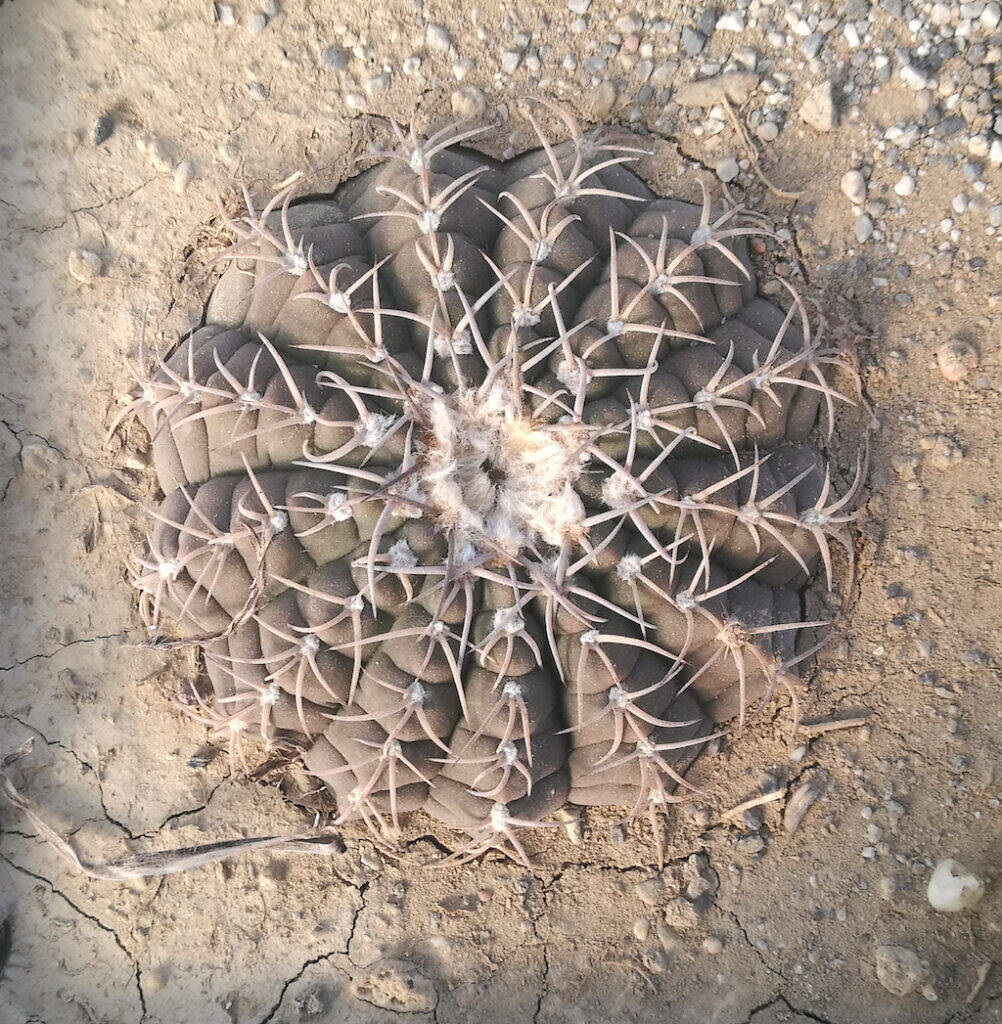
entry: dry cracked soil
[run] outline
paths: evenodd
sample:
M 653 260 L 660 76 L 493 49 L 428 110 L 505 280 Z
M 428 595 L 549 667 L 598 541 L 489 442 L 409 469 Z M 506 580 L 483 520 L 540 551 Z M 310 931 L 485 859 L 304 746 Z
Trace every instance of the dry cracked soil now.
M 0 1020 L 11 1024 L 295 1024 L 297 1022 L 1000 1022 L 1000 248 L 982 212 L 952 212 L 966 186 L 963 147 L 951 163 L 948 138 L 922 163 L 917 189 L 904 203 L 893 191 L 896 156 L 873 141 L 911 119 L 914 88 L 893 76 L 850 98 L 828 131 L 804 122 L 795 107 L 840 62 L 841 27 L 827 65 L 777 49 L 748 15 L 744 37 L 721 29 L 696 59 L 679 27 L 697 24 L 701 9 L 669 1 L 618 22 L 633 9 L 601 0 L 475 9 L 439 3 L 295 0 L 261 7 L 117 0 L 0 1 L 0 754 L 34 737 L 34 751 L 16 769 L 17 781 L 88 857 L 298 829 L 305 814 L 286 797 L 303 780 L 273 774 L 255 783 L 232 773 L 226 755 L 209 756 L 204 728 L 183 717 L 169 699 L 198 669 L 188 652 L 137 646 L 142 638 L 123 561 L 142 538 L 143 508 L 156 496 L 141 437 L 104 439 L 129 385 L 141 325 L 163 347 L 199 322 L 208 282 L 202 270 L 219 244 L 215 210 L 240 176 L 265 190 L 301 170 L 310 189 L 328 187 L 354 172 L 372 142 L 387 139 L 387 118 L 425 130 L 483 101 L 483 147 L 496 155 L 530 145 L 529 126 L 516 105 L 527 92 L 554 96 L 584 120 L 633 121 L 651 144 L 640 168 L 655 188 L 691 200 L 700 173 L 718 190 L 720 161 L 737 156 L 741 173 L 728 187 L 782 229 L 762 258 L 831 309 L 857 354 L 873 413 L 871 471 L 857 537 L 858 575 L 832 641 L 809 672 L 806 718 L 866 716 L 851 729 L 793 729 L 789 708 L 778 702 L 739 739 L 702 758 L 692 776 L 703 791 L 668 826 L 668 862 L 659 870 L 649 840 L 614 828 L 615 809 L 588 812 L 582 843 L 562 828 L 535 843 L 532 870 L 498 856 L 432 871 L 403 866 L 382 856 L 359 830 L 345 830 L 342 852 L 319 857 L 257 854 L 148 882 L 88 882 L 39 839 L 31 823 L 7 804 L 0 806 Z M 756 176 L 750 140 L 668 103 L 672 78 L 705 78 L 740 46 L 754 48 L 792 106 L 777 137 L 757 142 L 761 166 L 777 191 Z M 937 914 L 925 899 L 931 867 L 942 857 L 956 857 L 987 882 L 987 894 L 973 912 Z M 914 992 L 896 996 L 877 981 L 877 948 L 902 946 L 923 964 Z M 848 412 L 831 447 L 842 481 L 869 426 L 865 413 Z M 878 228 L 872 238 L 839 185 L 846 170 L 863 167 Z M 979 366 L 952 383 L 937 368 L 936 349 L 965 338 L 978 352 Z M 828 782 L 824 793 L 790 835 L 783 808 L 803 782 Z M 902 28 L 882 7 L 869 14 L 873 37 L 886 51 Z M 420 854 L 456 840 L 419 821 L 407 835 Z M 658 90 L 637 94 L 637 62 L 650 52 Z M 743 16 L 760 8 L 789 31 L 782 4 L 734 5 Z M 978 168 L 987 198 L 1002 192 L 998 167 Z M 776 796 L 745 814 L 726 812 L 764 793 Z M 522 54 L 517 69 L 502 72 L 498 49 Z

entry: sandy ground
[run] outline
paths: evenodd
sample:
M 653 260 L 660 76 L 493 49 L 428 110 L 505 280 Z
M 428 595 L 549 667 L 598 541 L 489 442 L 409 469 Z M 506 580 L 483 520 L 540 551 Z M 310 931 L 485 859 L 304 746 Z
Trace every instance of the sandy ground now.
M 869 157 L 868 130 L 905 114 L 912 96 L 894 81 L 868 97 L 859 116 L 824 136 L 793 119 L 769 148 L 770 172 L 798 201 L 752 189 L 753 203 L 789 231 L 811 293 L 854 302 L 864 386 L 878 417 L 852 603 L 811 677 L 808 716 L 871 710 L 866 727 L 792 737 L 789 712 L 778 708 L 695 772 L 706 797 L 669 825 L 669 862 L 661 872 L 643 835 L 616 842 L 613 811 L 588 815 L 584 844 L 572 845 L 562 830 L 537 842 L 533 871 L 498 858 L 452 870 L 400 869 L 354 833 L 335 857 L 253 856 L 144 884 L 88 883 L 72 872 L 9 805 L 0 806 L 0 1020 L 26 1024 L 293 1022 L 484 1021 L 749 1022 L 753 1024 L 1002 1021 L 999 696 L 1000 531 L 999 246 L 972 227 L 951 265 L 921 259 L 963 181 L 959 167 L 929 169 L 902 219 L 896 257 L 859 266 L 852 208 L 837 186 L 842 173 Z M 18 780 L 91 857 L 300 828 L 305 821 L 273 778 L 257 785 L 231 775 L 225 754 L 200 767 L 206 732 L 177 713 L 169 698 L 195 669 L 188 654 L 141 650 L 123 559 L 141 539 L 142 506 L 155 496 L 138 437 L 129 449 L 103 439 L 124 395 L 143 317 L 162 344 L 197 322 L 205 292 L 198 266 L 214 240 L 205 227 L 237 170 L 268 187 L 302 168 L 320 190 L 348 175 L 384 123 L 345 110 L 342 79 L 317 61 L 342 26 L 378 44 L 368 64 L 420 51 L 423 19 L 448 26 L 458 50 L 478 61 L 463 84 L 478 82 L 513 115 L 485 137 L 493 153 L 529 142 L 512 102 L 528 85 L 490 82 L 491 32 L 478 41 L 466 13 L 445 6 L 288 2 L 260 31 L 212 23 L 202 2 L 0 2 L 0 509 L 0 753 L 33 736 L 36 749 L 18 770 Z M 415 79 L 396 74 L 371 109 L 423 127 L 446 120 L 455 83 L 445 58 L 428 53 Z M 652 138 L 655 153 L 642 168 L 657 188 L 689 196 L 694 180 L 674 181 L 691 160 L 708 168 L 740 147 L 731 131 L 712 137 Z M 937 915 L 924 896 L 933 863 L 953 855 L 988 881 L 988 894 L 973 913 Z M 764 825 L 721 813 L 775 784 L 785 794 L 824 771 L 831 784 L 792 837 L 783 829 L 783 798 L 763 805 Z M 928 965 L 925 992 L 896 997 L 877 984 L 874 955 L 886 943 L 911 949 Z M 935 367 L 935 348 L 961 332 L 978 347 L 981 365 L 962 384 L 947 383 Z M 831 448 L 843 482 L 864 434 L 865 416 L 847 415 Z M 84 284 L 67 272 L 71 251 L 82 246 L 101 255 L 102 275 Z M 115 132 L 98 147 L 90 138 L 95 117 L 111 113 Z M 195 180 L 178 195 L 172 168 L 189 158 Z M 416 827 L 414 851 L 455 840 Z M 588 96 L 566 87 L 563 98 L 587 118 Z M 870 189 L 887 192 L 895 179 L 877 164 Z M 481 24 L 498 25 L 502 12 L 484 3 Z M 883 284 L 899 265 L 912 268 L 905 283 Z M 595 2 L 593 25 L 621 10 Z M 1002 190 L 999 170 L 987 170 L 990 189 Z M 530 26 L 539 11 L 526 7 L 516 14 Z

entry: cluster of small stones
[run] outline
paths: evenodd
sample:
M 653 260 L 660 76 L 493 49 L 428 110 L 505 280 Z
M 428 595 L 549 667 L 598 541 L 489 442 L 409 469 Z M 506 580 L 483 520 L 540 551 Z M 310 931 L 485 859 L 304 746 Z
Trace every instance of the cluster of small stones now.
M 278 0 L 256 3 L 210 3 L 206 9 L 215 31 L 247 34 L 262 51 L 274 49 L 303 76 L 316 76 L 318 100 L 307 116 L 339 126 L 346 115 L 391 112 L 404 96 L 454 78 L 450 107 L 456 120 L 495 118 L 508 130 L 507 160 L 530 144 L 513 118 L 508 96 L 514 91 L 571 98 L 595 120 L 621 117 L 639 133 L 649 131 L 689 138 L 724 183 L 758 186 L 756 156 L 734 130 L 734 111 L 768 163 L 770 146 L 801 145 L 804 134 L 827 133 L 846 122 L 863 135 L 843 186 L 854 212 L 847 253 L 836 269 L 887 293 L 903 308 L 916 302 L 908 282 L 914 267 L 929 264 L 943 279 L 961 265 L 973 273 L 990 272 L 1002 226 L 1002 198 L 993 179 L 1002 164 L 1002 5 L 996 0 L 957 3 L 850 0 L 846 3 L 741 1 L 720 5 L 683 7 L 669 19 L 652 2 L 612 7 L 582 0 L 529 16 L 472 8 L 447 28 L 416 1 L 411 20 L 372 37 L 356 25 L 339 24 L 321 34 L 286 14 Z M 200 171 L 180 140 L 152 134 L 136 141 L 156 172 L 173 174 L 175 190 L 184 192 Z M 914 102 L 913 113 L 888 126 L 876 122 L 865 101 L 876 90 L 897 85 Z M 948 205 L 934 213 L 917 207 L 923 200 L 924 177 L 955 177 L 957 189 Z M 266 84 L 248 77 L 246 104 L 296 104 L 280 81 Z M 96 253 L 80 252 L 69 272 L 83 282 L 103 273 Z M 92 146 L 103 146 L 116 129 L 115 113 L 98 116 L 90 131 Z M 227 136 L 219 145 L 219 160 L 233 168 L 242 160 L 238 140 Z M 917 243 L 924 251 L 897 263 L 898 250 Z M 816 206 L 804 201 L 794 215 L 807 224 Z M 779 176 L 778 185 L 794 189 L 802 183 Z M 834 253 L 821 250 L 816 257 L 822 266 Z M 798 267 L 784 268 L 796 279 Z
M 478 130 L 449 127 L 425 139 L 399 132 L 394 153 L 324 198 L 294 203 L 289 188 L 230 225 L 237 236 L 201 327 L 151 370 L 136 372 L 140 393 L 129 409 L 147 428 L 164 497 L 133 573 L 145 624 L 157 635 L 168 620 L 203 649 L 207 679 L 182 694 L 187 710 L 228 739 L 239 762 L 247 734 L 297 755 L 335 799 L 338 822 L 361 818 L 386 845 L 395 842 L 404 814 L 420 809 L 470 836 L 454 856 L 469 859 L 494 846 L 527 857 L 517 830 L 537 826 L 565 805 L 626 805 L 626 819 L 649 817 L 660 850 L 659 815 L 693 790 L 682 776 L 707 741 L 739 726 L 781 686 L 796 697 L 796 668 L 811 652 L 800 592 L 820 565 L 831 588 L 833 546 L 853 555 L 848 523 L 863 472 L 840 498 L 811 436 L 821 410 L 830 429 L 841 394 L 828 379 L 850 365 L 813 327 L 801 299 L 786 285 L 786 311 L 758 297 L 747 242 L 763 230 L 735 205 L 660 199 L 627 167 L 642 151 L 606 129 L 584 134 L 557 108 L 569 139 L 556 145 L 530 113 L 541 148 L 501 164 L 462 147 Z

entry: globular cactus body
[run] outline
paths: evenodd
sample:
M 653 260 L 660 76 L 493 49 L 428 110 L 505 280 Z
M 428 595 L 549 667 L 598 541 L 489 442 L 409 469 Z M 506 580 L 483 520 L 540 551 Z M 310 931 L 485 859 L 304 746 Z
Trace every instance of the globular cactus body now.
M 427 140 L 401 137 L 398 152 L 340 187 L 330 199 L 292 203 L 289 191 L 233 225 L 238 237 L 200 328 L 152 372 L 133 407 L 151 434 L 155 468 L 165 495 L 135 575 L 147 624 L 156 631 L 165 615 L 202 645 L 211 686 L 192 709 L 240 748 L 242 733 L 292 746 L 335 797 L 340 820 L 360 818 L 389 841 L 405 813 L 421 808 L 471 837 L 456 856 L 474 856 L 495 845 L 525 855 L 517 833 L 569 803 L 622 805 L 653 817 L 686 791 L 684 772 L 709 737 L 792 680 L 803 587 L 822 560 L 831 580 L 831 540 L 850 551 L 848 499 L 834 499 L 822 455 L 808 441 L 820 408 L 842 398 L 827 379 L 842 360 L 812 337 L 803 305 L 791 291 L 788 313 L 758 297 L 741 210 L 658 198 L 627 166 L 637 151 L 604 130 L 582 136 L 570 123 L 571 138 L 502 164 L 457 146 L 468 136 L 448 129 Z

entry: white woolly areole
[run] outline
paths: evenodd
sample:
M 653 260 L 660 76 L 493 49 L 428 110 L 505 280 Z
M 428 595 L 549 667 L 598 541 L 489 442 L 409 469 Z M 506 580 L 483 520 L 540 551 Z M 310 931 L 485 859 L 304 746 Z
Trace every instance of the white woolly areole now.
M 553 547 L 581 535 L 586 511 L 573 486 L 580 473 L 579 440 L 573 433 L 543 429 L 525 414 L 506 386 L 500 383 L 484 395 L 472 390 L 428 401 L 423 410 L 429 429 L 423 439 L 422 466 L 419 487 L 444 531 L 454 532 L 459 545 L 470 544 L 477 551 L 500 549 L 511 555 L 540 540 Z

